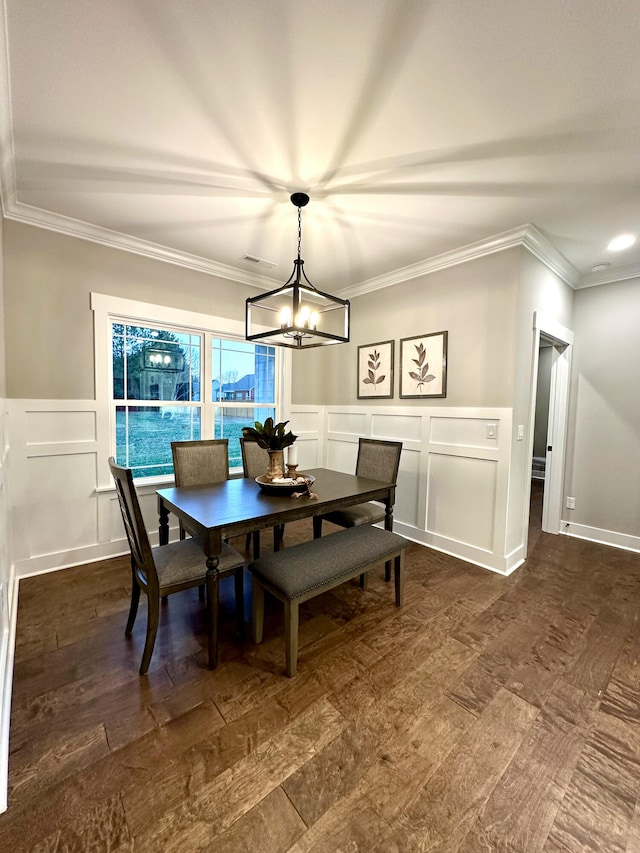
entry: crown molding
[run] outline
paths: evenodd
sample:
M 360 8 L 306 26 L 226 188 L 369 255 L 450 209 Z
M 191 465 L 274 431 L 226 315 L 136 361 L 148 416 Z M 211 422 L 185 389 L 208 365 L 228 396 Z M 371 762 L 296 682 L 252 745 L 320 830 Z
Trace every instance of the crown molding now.
M 5 216 L 9 219 L 85 240 L 187 268 L 243 284 L 268 290 L 278 286 L 282 283 L 272 278 L 235 268 L 215 261 L 170 248 L 88 223 L 18 202 L 10 204 L 5 201 Z
M 8 215 L 7 209 L 16 201 L 16 182 L 12 124 L 12 108 L 10 96 L 8 51 L 7 46 L 6 19 L 4 4 L 2 2 L 0 14 L 0 192 L 1 196 L 0 201 L 4 215 Z
M 268 291 L 282 284 L 277 279 L 232 267 L 209 259 L 170 248 L 15 201 L 15 179 L 12 156 L 7 157 L 7 148 L 2 147 L 4 155 L 0 163 L 0 181 L 3 211 L 6 218 L 19 222 L 139 255 Z M 525 248 L 574 289 L 581 289 L 640 277 L 640 265 L 636 264 L 581 276 L 578 271 L 533 224 L 529 223 L 513 229 L 432 257 L 425 260 L 358 283 L 341 291 L 341 297 L 349 299 L 399 284 L 408 280 L 518 246 Z M 0 104 L 0 140 L 5 139 L 7 104 Z M 0 55 L 0 77 L 2 73 L 2 59 Z
M 605 284 L 611 284 L 635 278 L 640 277 L 640 264 L 637 263 L 597 273 L 590 273 L 583 275 L 577 289 L 582 289 Z
M 433 273 L 459 264 L 514 247 L 523 246 L 574 289 L 578 286 L 581 279 L 579 272 L 552 244 L 535 226 L 530 223 L 433 257 L 362 282 L 343 291 L 341 295 L 351 298 L 392 286 L 416 277 Z

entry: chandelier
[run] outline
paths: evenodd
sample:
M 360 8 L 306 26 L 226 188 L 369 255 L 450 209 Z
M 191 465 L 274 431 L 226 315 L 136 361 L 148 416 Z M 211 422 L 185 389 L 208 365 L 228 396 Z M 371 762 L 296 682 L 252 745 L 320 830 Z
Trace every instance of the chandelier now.
M 297 254 L 291 276 L 285 284 L 274 290 L 246 300 L 246 339 L 270 345 L 286 346 L 295 349 L 308 348 L 349 341 L 350 302 L 317 290 L 304 273 L 304 262 L 301 258 L 301 208 L 308 204 L 309 196 L 301 191 L 291 195 L 290 200 L 298 209 L 298 237 Z

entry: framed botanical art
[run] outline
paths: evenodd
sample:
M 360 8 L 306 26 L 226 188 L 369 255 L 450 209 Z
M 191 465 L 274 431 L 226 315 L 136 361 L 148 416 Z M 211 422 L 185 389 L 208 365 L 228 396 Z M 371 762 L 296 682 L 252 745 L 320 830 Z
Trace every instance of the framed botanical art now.
M 388 399 L 393 397 L 394 342 L 393 340 L 378 343 L 360 346 L 358 348 L 357 383 L 357 397 L 361 399 L 365 398 Z
M 400 340 L 401 349 L 400 358 L 400 398 L 423 398 L 446 397 L 448 331 L 441 331 L 433 333 Z

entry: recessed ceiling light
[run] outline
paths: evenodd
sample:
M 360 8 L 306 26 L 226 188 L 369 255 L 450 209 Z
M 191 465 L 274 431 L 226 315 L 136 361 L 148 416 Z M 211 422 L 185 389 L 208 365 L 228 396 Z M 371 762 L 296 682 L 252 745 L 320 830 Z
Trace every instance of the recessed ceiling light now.
M 595 273 L 600 272 L 602 272 L 607 269 L 610 265 L 610 264 L 606 262 L 601 262 L 603 263 L 598 263 L 592 266 L 591 271 Z
M 636 237 L 631 234 L 622 234 L 611 240 L 607 247 L 611 251 L 619 251 L 628 248 L 636 242 Z

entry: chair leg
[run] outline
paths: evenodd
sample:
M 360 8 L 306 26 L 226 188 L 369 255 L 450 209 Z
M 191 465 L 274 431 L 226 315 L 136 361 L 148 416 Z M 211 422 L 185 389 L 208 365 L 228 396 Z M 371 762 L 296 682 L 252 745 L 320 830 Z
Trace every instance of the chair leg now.
M 401 607 L 403 603 L 404 589 L 404 575 L 403 571 L 404 565 L 404 549 L 399 555 L 395 557 L 394 562 L 395 597 L 395 601 L 396 607 Z
M 297 669 L 298 639 L 299 619 L 299 605 L 297 601 L 285 601 L 285 644 L 286 672 L 287 676 L 291 677 L 295 676 Z
M 243 567 L 240 567 L 235 570 L 234 577 L 235 598 L 237 627 L 236 632 L 239 640 L 244 640 L 244 596 Z
M 145 643 L 142 660 L 139 672 L 141 676 L 147 673 L 153 651 L 158 627 L 159 617 L 159 599 L 157 596 L 147 595 L 148 605 L 147 626 Z
M 132 632 L 137 613 L 140 596 L 140 588 L 135 575 L 135 571 L 132 565 L 132 590 L 130 608 L 124 635 L 129 636 Z
M 385 571 L 384 578 L 386 582 L 389 582 L 391 578 L 391 561 L 389 561 L 385 563 Z
M 367 582 L 368 578 L 367 573 L 364 573 L 359 576 L 359 580 L 360 588 L 364 590 L 365 589 L 367 588 Z
M 263 638 L 264 612 L 264 590 L 255 576 L 253 576 L 252 587 L 252 624 L 253 640 L 255 644 L 261 643 Z
M 207 602 L 208 644 L 209 669 L 216 669 L 218 661 L 218 623 L 219 601 L 219 576 L 217 570 L 208 569 L 206 576 Z
M 313 539 L 321 538 L 322 534 L 322 520 L 323 522 L 322 516 L 313 516 Z

